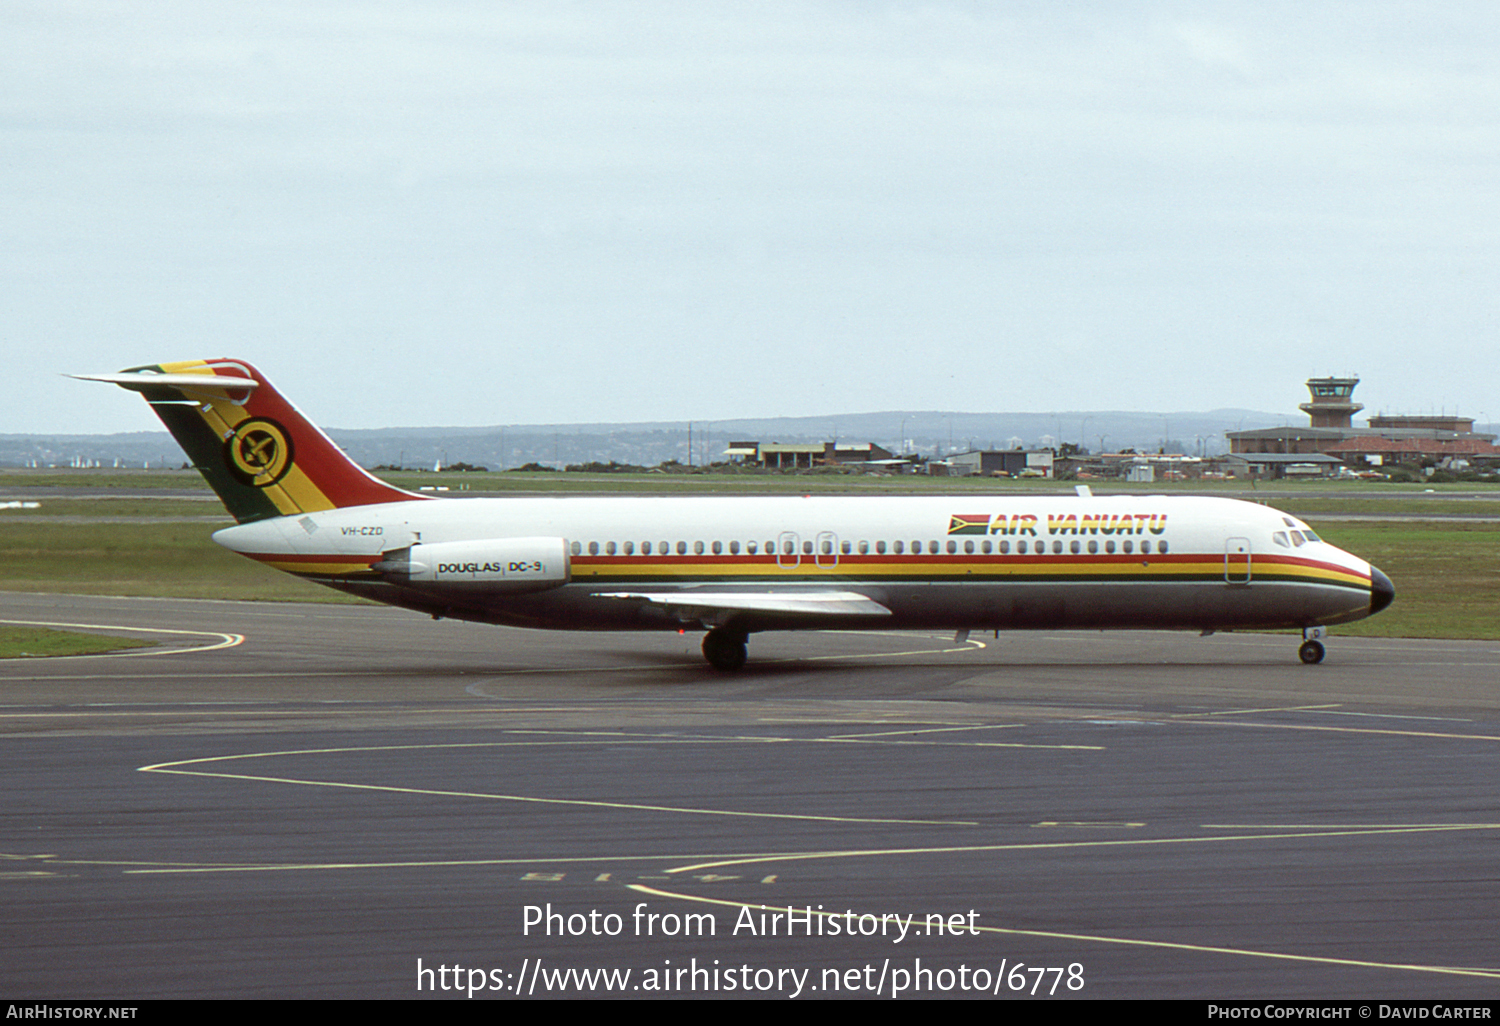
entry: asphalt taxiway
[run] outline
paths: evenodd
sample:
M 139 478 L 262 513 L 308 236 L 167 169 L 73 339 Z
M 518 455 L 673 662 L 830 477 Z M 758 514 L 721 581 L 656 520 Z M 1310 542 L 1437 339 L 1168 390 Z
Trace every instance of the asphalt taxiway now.
M 0 618 L 153 637 L 155 650 L 0 664 L 5 948 L 0 993 L 16 998 L 465 996 L 642 995 L 905 996 L 1300 998 L 1485 998 L 1500 992 L 1496 782 L 1500 779 L 1500 643 L 1332 638 L 1325 664 L 1301 666 L 1293 636 L 1025 632 L 956 643 L 949 635 L 820 633 L 755 636 L 745 672 L 725 677 L 702 663 L 696 635 L 545 634 L 433 620 L 386 608 L 0 594 Z

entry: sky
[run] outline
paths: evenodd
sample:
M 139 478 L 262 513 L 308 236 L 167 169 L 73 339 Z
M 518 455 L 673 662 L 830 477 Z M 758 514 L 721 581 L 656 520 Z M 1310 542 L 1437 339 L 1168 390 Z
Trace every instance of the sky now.
M 0 379 L 0 433 L 94 433 L 158 428 L 137 396 L 60 376 L 177 360 L 228 356 L 252 362 L 313 419 L 330 428 L 698 420 L 911 410 L 998 411 L 1259 409 L 1297 415 L 1308 376 L 1357 374 L 1367 413 L 1453 412 L 1500 421 L 1500 61 L 1500 6 L 1486 2 L 1028 2 L 424 0 L 420 2 L 7 0 L 0 8 L 0 328 L 10 371 Z

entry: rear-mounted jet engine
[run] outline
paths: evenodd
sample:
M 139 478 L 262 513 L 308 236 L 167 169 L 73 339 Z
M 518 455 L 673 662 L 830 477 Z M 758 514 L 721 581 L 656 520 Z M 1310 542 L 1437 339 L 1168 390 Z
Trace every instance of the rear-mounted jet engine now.
M 535 537 L 496 539 L 415 545 L 384 553 L 382 560 L 371 567 L 393 583 L 406 585 L 455 586 L 491 592 L 535 592 L 563 586 L 571 580 L 567 540 L 559 538 Z

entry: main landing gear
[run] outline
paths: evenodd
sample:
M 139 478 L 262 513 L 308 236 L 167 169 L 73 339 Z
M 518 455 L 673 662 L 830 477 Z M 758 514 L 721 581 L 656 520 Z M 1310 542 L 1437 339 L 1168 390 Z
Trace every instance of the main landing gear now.
M 728 627 L 718 627 L 706 632 L 702 644 L 702 651 L 709 664 L 719 671 L 732 672 L 740 670 L 747 662 L 747 634 Z
M 1310 665 L 1320 663 L 1325 655 L 1325 647 L 1321 641 L 1326 629 L 1322 627 L 1310 627 L 1303 630 L 1304 641 L 1299 648 L 1298 653 L 1302 663 Z

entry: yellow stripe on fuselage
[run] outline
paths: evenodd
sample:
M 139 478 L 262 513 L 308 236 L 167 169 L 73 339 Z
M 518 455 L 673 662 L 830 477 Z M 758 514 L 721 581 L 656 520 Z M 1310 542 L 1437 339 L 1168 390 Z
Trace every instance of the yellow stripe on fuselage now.
M 272 568 L 294 574 L 309 574 L 321 576 L 334 576 L 365 572 L 380 557 L 373 555 L 342 555 L 336 554 L 296 555 L 281 553 L 247 553 L 241 554 Z
M 1283 562 L 1263 559 L 1252 565 L 1252 580 L 1254 575 L 1253 571 L 1268 564 L 1275 569 L 1270 572 L 1282 577 L 1292 576 L 1313 581 L 1335 583 L 1363 587 L 1368 587 L 1370 583 L 1369 577 L 1344 569 L 1325 564 L 1317 565 L 1301 562 Z
M 268 567 L 292 574 L 327 576 L 339 576 L 365 572 L 369 570 L 368 562 L 352 565 L 347 562 L 286 562 L 262 557 L 257 560 Z

